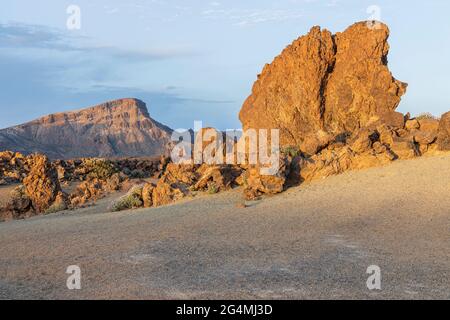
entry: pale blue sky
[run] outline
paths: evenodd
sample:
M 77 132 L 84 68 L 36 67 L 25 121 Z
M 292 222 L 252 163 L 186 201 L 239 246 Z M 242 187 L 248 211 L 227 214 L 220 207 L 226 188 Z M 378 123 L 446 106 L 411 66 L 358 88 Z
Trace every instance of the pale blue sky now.
M 213 0 L 209 1 L 191 0 L 39 0 L 2 0 L 0 6 L 0 128 L 27 121 L 48 113 L 81 108 L 119 97 L 137 97 L 147 102 L 151 116 L 173 128 L 192 127 L 195 119 L 220 129 L 239 128 L 238 113 L 243 102 L 250 93 L 252 85 L 265 63 L 269 63 L 287 45 L 306 32 L 314 25 L 319 25 L 334 32 L 341 31 L 354 22 L 370 18 L 367 8 L 373 4 L 381 8 L 381 20 L 389 25 L 391 30 L 389 65 L 395 77 L 410 84 L 399 110 L 412 113 L 429 112 L 439 115 L 450 109 L 450 82 L 448 78 L 450 71 L 450 0 L 419 1 L 303 0 Z M 67 7 L 73 3 L 81 8 L 81 29 L 73 31 L 66 29 Z

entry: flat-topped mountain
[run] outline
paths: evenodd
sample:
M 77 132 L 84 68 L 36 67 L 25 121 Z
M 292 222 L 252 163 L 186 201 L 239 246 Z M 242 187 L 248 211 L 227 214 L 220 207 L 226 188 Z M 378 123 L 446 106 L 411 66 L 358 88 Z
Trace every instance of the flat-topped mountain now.
M 0 130 L 0 150 L 12 150 L 27 153 L 37 152 L 44 153 L 51 158 L 66 159 L 84 157 L 111 157 L 134 156 L 154 156 L 166 153 L 172 130 L 151 118 L 144 102 L 136 99 L 121 99 L 107 102 L 93 107 L 75 111 L 65 112 L 48 115 L 24 124 Z

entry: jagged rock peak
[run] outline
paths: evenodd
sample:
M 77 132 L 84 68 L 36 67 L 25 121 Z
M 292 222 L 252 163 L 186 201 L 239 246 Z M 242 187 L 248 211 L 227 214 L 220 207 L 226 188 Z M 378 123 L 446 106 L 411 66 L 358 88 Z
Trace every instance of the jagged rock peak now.
M 244 129 L 270 129 L 275 128 L 280 129 L 281 145 L 297 145 L 311 154 L 321 145 L 326 144 L 329 139 L 343 133 L 352 132 L 385 115 L 394 112 L 400 102 L 400 98 L 406 91 L 406 84 L 394 79 L 387 66 L 389 28 L 385 24 L 379 23 L 375 25 L 369 22 L 360 22 L 351 26 L 344 31 L 333 35 L 330 31 L 316 26 L 311 29 L 308 34 L 297 39 L 277 56 L 271 64 L 266 65 L 253 86 L 252 93 L 245 102 L 239 115 Z

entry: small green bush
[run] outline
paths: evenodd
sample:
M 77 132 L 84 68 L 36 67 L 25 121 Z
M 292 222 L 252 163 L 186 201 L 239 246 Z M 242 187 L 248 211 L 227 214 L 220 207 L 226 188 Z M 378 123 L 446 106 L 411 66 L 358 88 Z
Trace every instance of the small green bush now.
M 142 193 L 143 187 L 141 184 L 140 186 L 136 186 L 131 189 L 127 194 L 117 199 L 112 203 L 110 208 L 112 212 L 116 212 L 126 210 L 142 207 L 143 206 Z
M 288 156 L 293 157 L 293 158 L 299 155 L 300 155 L 301 152 L 299 148 L 295 146 L 288 146 L 281 149 L 281 153 Z
M 90 161 L 85 164 L 88 166 L 89 171 L 88 176 L 90 178 L 96 178 L 101 180 L 105 180 L 109 179 L 112 175 L 118 172 L 118 171 L 114 166 L 111 161 L 107 160 L 99 159 L 91 159 Z
M 117 212 L 141 207 L 144 204 L 141 200 L 134 197 L 126 196 L 124 196 L 118 199 L 112 204 L 111 209 L 112 212 Z
M 208 184 L 208 193 L 210 194 L 214 194 L 218 193 L 218 189 L 215 183 L 212 183 Z
M 67 205 L 63 202 L 54 202 L 45 212 L 45 214 L 50 214 L 59 212 L 63 211 L 67 209 Z

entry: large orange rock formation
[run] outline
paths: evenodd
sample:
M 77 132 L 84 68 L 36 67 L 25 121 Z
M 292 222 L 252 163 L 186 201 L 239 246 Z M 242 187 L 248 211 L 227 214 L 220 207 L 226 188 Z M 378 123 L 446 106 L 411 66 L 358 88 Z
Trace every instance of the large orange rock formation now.
M 308 34 L 297 39 L 282 52 L 270 65 L 266 65 L 255 83 L 251 94 L 245 102 L 240 113 L 240 118 L 244 129 L 280 129 L 280 142 L 282 146 L 298 146 L 304 153 L 312 155 L 342 134 L 347 134 L 383 117 L 391 118 L 400 117 L 394 113 L 408 85 L 394 79 L 387 66 L 389 28 L 381 22 L 377 28 L 370 28 L 366 22 L 358 22 L 343 32 L 334 35 L 330 32 L 314 26 Z

